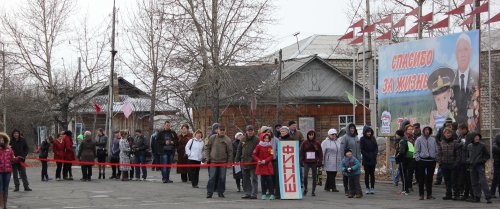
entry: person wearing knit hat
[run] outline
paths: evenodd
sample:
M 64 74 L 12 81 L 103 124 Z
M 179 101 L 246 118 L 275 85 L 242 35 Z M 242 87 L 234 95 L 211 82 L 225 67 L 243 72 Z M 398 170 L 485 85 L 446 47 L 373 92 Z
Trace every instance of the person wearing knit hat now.
M 14 155 L 14 151 L 12 149 L 9 145 L 10 139 L 8 135 L 4 132 L 0 132 L 0 155 L 2 159 L 0 162 L 0 199 L 0 208 L 7 208 L 7 202 L 10 179 L 13 168 L 12 162 L 18 161 Z

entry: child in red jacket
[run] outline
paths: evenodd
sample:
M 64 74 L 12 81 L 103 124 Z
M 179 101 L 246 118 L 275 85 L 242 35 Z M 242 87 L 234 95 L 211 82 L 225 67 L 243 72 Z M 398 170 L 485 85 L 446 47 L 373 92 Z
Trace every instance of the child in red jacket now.
M 267 199 L 266 192 L 267 190 L 269 194 L 269 200 L 275 200 L 274 194 L 274 190 L 273 177 L 274 173 L 272 164 L 272 160 L 274 156 L 273 149 L 270 142 L 271 138 L 270 134 L 261 134 L 259 143 L 254 150 L 252 155 L 253 159 L 257 161 L 256 174 L 261 176 L 262 200 Z

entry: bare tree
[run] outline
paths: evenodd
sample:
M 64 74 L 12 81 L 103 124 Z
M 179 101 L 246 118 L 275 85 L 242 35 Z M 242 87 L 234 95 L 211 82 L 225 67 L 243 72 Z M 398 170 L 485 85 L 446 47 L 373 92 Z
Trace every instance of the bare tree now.
M 179 36 L 175 36 L 175 40 L 184 53 L 185 61 L 196 64 L 206 77 L 209 98 L 212 111 L 212 122 L 218 122 L 220 113 L 220 92 L 221 86 L 224 81 L 223 73 L 221 73 L 225 67 L 256 57 L 262 48 L 262 44 L 266 39 L 265 27 L 271 20 L 269 14 L 271 10 L 272 6 L 268 0 L 214 0 L 210 1 L 202 0 L 163 0 L 163 5 L 171 5 L 170 15 L 175 23 L 175 29 Z
M 142 0 L 137 2 L 137 11 L 130 15 L 130 23 L 127 28 L 128 48 L 125 56 L 130 56 L 129 62 L 124 62 L 125 66 L 131 70 L 140 81 L 148 90 L 151 96 L 151 102 L 149 122 L 151 130 L 154 125 L 155 110 L 158 98 L 159 83 L 165 82 L 163 75 L 170 69 L 170 58 L 175 52 L 175 43 L 172 39 L 171 33 L 168 32 L 170 25 L 167 24 L 166 18 L 165 6 L 158 3 L 157 1 Z
M 79 88 L 78 75 L 75 70 L 70 71 L 57 66 L 54 60 L 54 51 L 65 41 L 64 36 L 67 32 L 68 26 L 67 22 L 73 8 L 73 2 L 69 0 L 35 0 L 27 2 L 17 10 L 1 18 L 2 26 L 9 39 L 14 43 L 13 52 L 16 56 L 14 58 L 20 67 L 27 72 L 33 79 L 35 84 L 40 86 L 47 104 L 51 104 L 51 113 L 53 118 L 63 129 L 67 129 L 72 109 L 71 102 L 77 97 L 90 91 L 91 87 L 84 88 L 83 90 Z

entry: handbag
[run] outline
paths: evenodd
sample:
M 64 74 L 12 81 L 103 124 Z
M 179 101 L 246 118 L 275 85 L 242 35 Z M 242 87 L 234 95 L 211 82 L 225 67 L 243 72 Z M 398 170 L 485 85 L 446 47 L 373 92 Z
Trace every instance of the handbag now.
M 195 140 L 191 140 L 192 143 L 191 144 L 189 148 L 190 152 L 191 151 L 194 141 Z M 186 154 L 184 154 L 184 157 L 186 158 L 190 157 Z

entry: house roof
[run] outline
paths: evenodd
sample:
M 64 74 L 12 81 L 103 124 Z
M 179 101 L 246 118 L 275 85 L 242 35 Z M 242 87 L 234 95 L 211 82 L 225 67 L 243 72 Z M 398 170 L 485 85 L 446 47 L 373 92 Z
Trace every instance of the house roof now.
M 253 95 L 256 95 L 260 104 L 272 102 L 275 102 L 275 96 L 277 92 L 278 74 L 279 70 L 278 65 L 253 65 L 249 66 L 234 66 L 226 68 L 224 73 L 227 79 L 223 83 L 220 93 L 221 97 L 220 105 L 236 104 L 241 103 L 247 103 Z M 288 79 L 303 69 L 308 67 L 311 62 L 318 62 L 326 68 L 331 70 L 337 74 L 336 78 L 341 78 L 344 82 L 348 82 L 352 83 L 352 79 L 342 73 L 336 68 L 317 55 L 313 55 L 307 57 L 285 60 L 281 75 L 282 83 L 286 83 Z M 322 92 L 323 93 L 330 93 L 335 92 L 335 95 L 321 95 L 309 94 L 307 90 L 301 91 L 297 90 L 301 94 L 296 94 L 282 90 L 282 101 L 288 103 L 292 102 L 303 103 L 343 103 L 348 102 L 347 96 L 344 92 L 344 89 L 337 91 L 338 89 L 334 91 Z M 195 91 L 192 96 L 198 106 L 208 106 L 211 104 L 208 97 L 209 93 L 205 92 L 207 85 L 203 86 L 202 78 L 200 77 Z M 360 84 L 356 82 L 357 87 L 357 91 L 362 92 L 362 88 Z M 359 98 L 359 92 L 356 97 Z
M 134 112 L 149 112 L 150 110 L 151 102 L 150 95 L 146 93 L 129 82 L 122 77 L 118 77 L 119 95 L 119 102 L 113 102 L 113 112 L 121 112 L 123 105 L 130 103 L 131 107 Z M 102 112 L 108 112 L 108 104 L 109 98 L 108 94 L 109 90 L 109 82 L 101 82 L 93 86 L 93 90 L 89 93 L 81 97 L 76 100 L 78 104 L 83 104 L 78 109 L 78 113 L 93 113 L 96 111 L 93 102 L 95 101 L 101 108 Z M 179 109 L 166 103 L 161 101 L 157 101 L 155 111 L 160 112 L 178 112 Z

